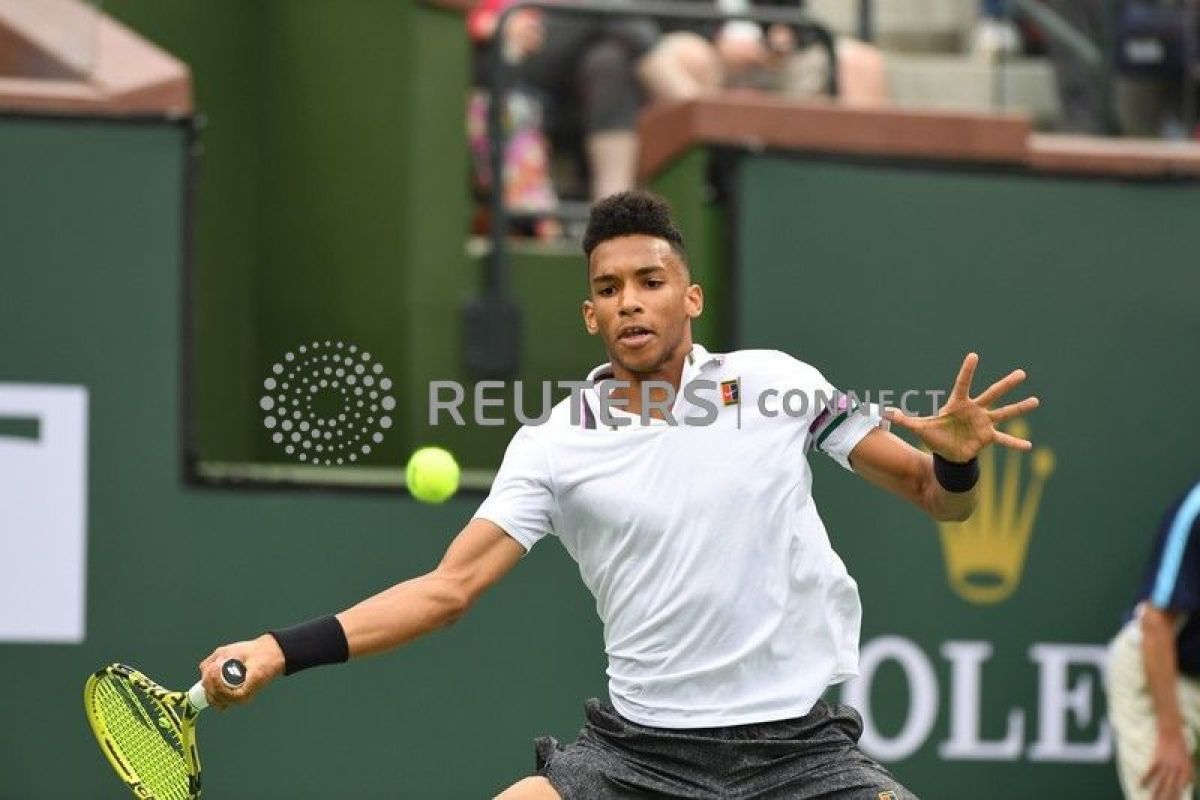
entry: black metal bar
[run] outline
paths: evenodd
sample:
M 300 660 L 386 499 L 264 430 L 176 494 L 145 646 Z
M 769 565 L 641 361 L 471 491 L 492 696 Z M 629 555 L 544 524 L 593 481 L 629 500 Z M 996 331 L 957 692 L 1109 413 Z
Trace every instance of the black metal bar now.
M 1038 24 L 1048 34 L 1061 43 L 1092 70 L 1100 70 L 1103 57 L 1100 48 L 1086 36 L 1054 10 L 1035 0 L 1010 0 L 1010 6 L 1013 11 L 1028 17 Z
M 1097 89 L 1100 106 L 1098 112 L 1104 132 L 1113 135 L 1117 134 L 1118 126 L 1114 115 L 1112 94 L 1116 37 L 1117 0 L 1099 0 L 1099 10 L 1101 22 L 1100 43 L 1094 42 L 1053 9 L 1035 0 L 1010 0 L 1011 8 L 1034 21 L 1050 36 L 1067 48 L 1091 70 Z
M 1102 59 L 1100 69 L 1096 79 L 1099 90 L 1100 114 L 1103 131 L 1109 135 L 1115 136 L 1120 134 L 1120 126 L 1115 107 L 1114 82 L 1117 41 L 1117 18 L 1119 11 L 1118 4 L 1119 0 L 1100 0 L 1100 47 Z
M 180 403 L 180 421 L 179 440 L 182 484 L 196 484 L 196 469 L 202 453 L 198 432 L 196 385 L 196 330 L 194 300 L 196 296 L 196 234 L 202 161 L 204 154 L 202 134 L 206 119 L 198 115 L 189 119 L 185 129 L 185 146 L 183 170 L 183 197 L 181 215 L 180 248 L 181 270 L 179 291 L 181 304 L 179 385 Z
M 1185 134 L 1189 139 L 1194 135 L 1197 123 L 1197 90 L 1200 85 L 1197 72 L 1200 67 L 1200 44 L 1197 40 L 1200 33 L 1200 2 L 1194 0 L 1184 3 L 1181 11 L 1183 23 L 1182 84 L 1182 120 L 1185 130 Z
M 858 38 L 863 41 L 868 43 L 873 42 L 875 30 L 874 4 L 873 0 L 859 0 L 858 15 Z

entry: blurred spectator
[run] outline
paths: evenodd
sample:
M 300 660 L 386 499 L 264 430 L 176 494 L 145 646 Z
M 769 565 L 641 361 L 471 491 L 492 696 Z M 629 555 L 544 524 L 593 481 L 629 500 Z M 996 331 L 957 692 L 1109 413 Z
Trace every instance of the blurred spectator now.
M 1111 88 L 1116 124 L 1122 134 L 1143 137 L 1187 138 L 1196 136 L 1197 81 L 1200 53 L 1196 40 L 1200 34 L 1200 7 L 1195 0 L 1123 0 L 1110 4 L 1102 0 L 1039 0 L 1082 35 L 1102 49 L 1107 41 L 1113 41 L 1115 68 Z M 1104 90 L 1094 69 L 1057 37 L 1045 35 L 1046 50 L 1053 64 L 1063 113 L 1062 129 L 1074 133 L 1103 134 L 1110 132 L 1110 121 L 1104 118 Z M 1106 5 L 1117 12 L 1111 23 L 1106 22 Z M 994 0 L 993 12 L 1004 9 L 1004 3 Z
M 1107 676 L 1110 721 L 1116 738 L 1119 779 L 1128 800 L 1191 798 L 1197 737 L 1200 733 L 1200 519 L 1200 482 L 1170 507 L 1156 536 L 1133 615 L 1110 644 L 1110 660 Z
M 1119 75 L 1116 84 L 1116 108 L 1123 133 L 1136 136 L 1162 136 L 1168 138 L 1187 138 L 1197 136 L 1197 73 L 1200 63 L 1197 41 L 1200 36 L 1200 13 L 1194 0 L 1125 0 L 1120 3 L 1116 25 L 1116 62 Z
M 807 97 L 822 93 L 827 82 L 829 65 L 825 51 L 815 43 L 800 40 L 791 26 L 779 24 L 762 25 L 735 17 L 753 7 L 774 7 L 803 8 L 803 0 L 717 0 L 717 4 L 731 19 L 727 22 L 676 24 L 676 31 L 693 35 L 663 45 L 686 51 L 687 57 L 680 59 L 692 64 L 708 61 L 709 67 L 693 70 L 698 77 L 718 80 L 720 86 L 778 92 L 792 97 Z M 883 56 L 876 47 L 848 37 L 838 37 L 836 41 L 838 79 L 841 101 L 851 105 L 864 106 L 881 105 L 887 101 L 887 84 Z M 708 46 L 697 52 L 701 36 Z
M 590 170 L 593 200 L 634 187 L 638 154 L 636 119 L 645 86 L 654 99 L 677 100 L 694 97 L 705 89 L 705 82 L 692 77 L 693 67 L 680 55 L 672 52 L 652 54 L 661 32 L 655 21 L 642 17 L 595 17 L 526 8 L 515 11 L 507 19 L 502 43 L 504 63 L 516 85 L 560 108 L 578 107 L 581 111 L 585 154 Z M 509 0 L 482 0 L 468 16 L 468 30 L 480 50 L 495 37 L 499 15 Z M 478 58 L 478 84 L 487 85 L 488 58 Z
M 1019 54 L 1022 49 L 1022 39 L 1019 30 L 1008 15 L 1005 0 L 981 0 L 979 19 L 970 37 L 970 53 L 983 60 L 994 61 L 1002 57 Z
M 543 110 L 537 97 L 519 89 L 508 92 L 504 114 L 505 149 L 502 157 L 504 204 L 509 211 L 529 220 L 514 224 L 517 229 L 541 239 L 552 239 L 562 234 L 562 227 L 554 215 L 559 199 L 551 178 L 551 145 L 544 131 Z M 488 133 L 488 93 L 482 89 L 475 89 L 468 100 L 467 123 L 468 141 L 478 187 L 484 193 L 492 190 L 491 157 Z

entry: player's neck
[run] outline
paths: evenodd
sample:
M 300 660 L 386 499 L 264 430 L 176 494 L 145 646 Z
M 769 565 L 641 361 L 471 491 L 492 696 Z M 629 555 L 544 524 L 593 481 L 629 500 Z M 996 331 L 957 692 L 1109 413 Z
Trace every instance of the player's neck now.
M 624 400 L 627 404 L 623 409 L 634 414 L 641 414 L 643 395 L 653 403 L 661 403 L 666 396 L 666 389 L 661 384 L 670 384 L 675 396 L 679 394 L 684 363 L 692 348 L 691 337 L 687 337 L 674 354 L 654 370 L 647 372 L 634 372 L 623 367 L 616 360 L 612 360 L 613 379 L 627 383 L 627 388 L 616 388 L 610 393 L 610 398 Z M 663 419 L 664 415 L 659 408 L 651 406 L 650 413 L 651 418 Z M 643 389 L 643 384 L 660 384 L 659 386 L 649 386 Z

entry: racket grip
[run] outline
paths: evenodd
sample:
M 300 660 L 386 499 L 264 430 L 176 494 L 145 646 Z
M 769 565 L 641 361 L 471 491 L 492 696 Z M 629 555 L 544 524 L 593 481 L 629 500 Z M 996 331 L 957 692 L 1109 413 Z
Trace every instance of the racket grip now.
M 228 659 L 222 664 L 221 671 L 221 677 L 226 686 L 230 688 L 236 688 L 240 686 L 245 682 L 246 676 L 246 668 L 243 662 L 237 659 Z
M 221 678 L 223 683 L 230 688 L 235 688 L 242 685 L 246 678 L 246 669 L 244 663 L 237 659 L 228 659 L 221 665 Z M 197 711 L 202 711 L 210 705 L 201 681 L 197 682 L 188 691 L 188 698 Z

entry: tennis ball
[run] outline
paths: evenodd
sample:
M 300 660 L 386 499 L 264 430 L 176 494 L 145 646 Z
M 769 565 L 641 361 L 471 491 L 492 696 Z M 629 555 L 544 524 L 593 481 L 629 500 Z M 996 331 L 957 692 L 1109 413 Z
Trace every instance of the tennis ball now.
M 454 458 L 447 450 L 436 447 L 423 447 L 414 452 L 408 462 L 406 469 L 406 484 L 412 496 L 418 500 L 429 503 L 442 503 L 457 491 L 460 474 L 460 469 Z

